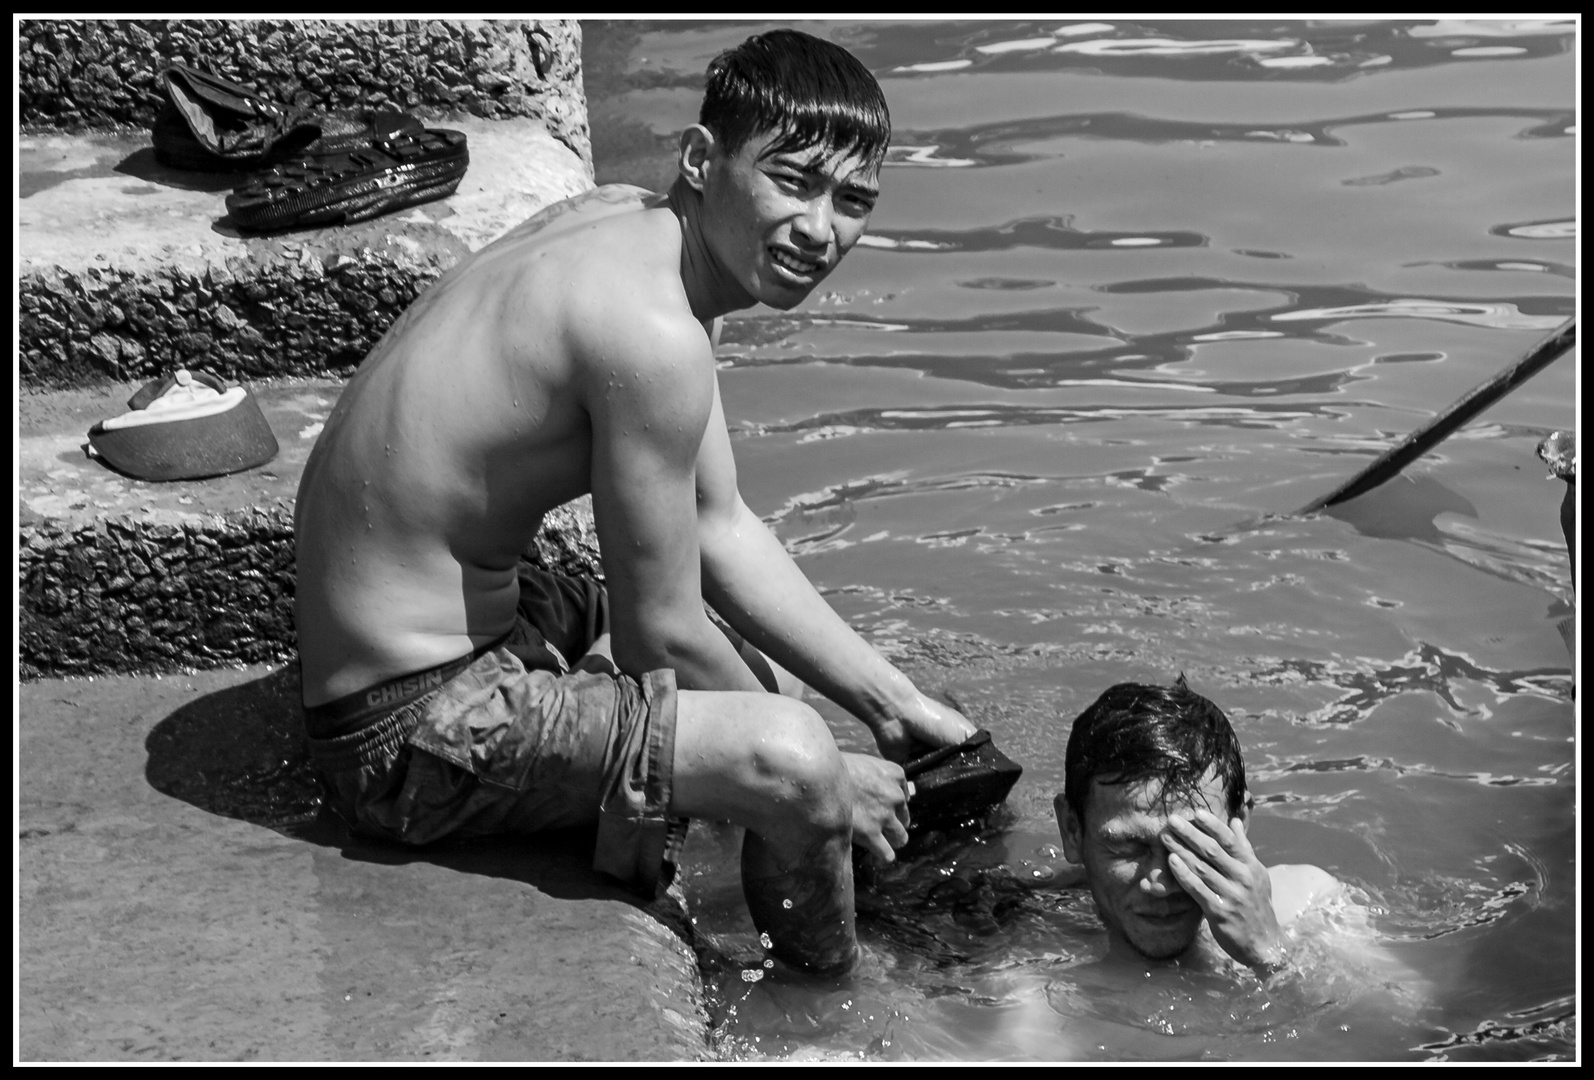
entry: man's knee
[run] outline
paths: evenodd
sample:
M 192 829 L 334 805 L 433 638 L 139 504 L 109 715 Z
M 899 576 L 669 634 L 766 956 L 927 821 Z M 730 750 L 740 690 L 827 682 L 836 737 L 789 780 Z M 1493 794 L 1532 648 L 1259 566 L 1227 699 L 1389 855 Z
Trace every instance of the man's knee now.
M 778 698 L 771 700 L 771 712 L 777 714 L 752 749 L 748 759 L 759 789 L 768 792 L 768 818 L 778 824 L 790 823 L 807 831 L 840 832 L 851 828 L 851 802 L 848 775 L 840 752 L 824 720 L 811 707 L 791 699 Z
M 851 788 L 843 758 L 822 718 L 811 707 L 789 698 L 761 693 L 681 691 L 678 696 L 674 778 L 670 812 L 681 816 L 728 820 L 768 837 L 814 838 L 817 833 L 842 831 L 851 827 Z

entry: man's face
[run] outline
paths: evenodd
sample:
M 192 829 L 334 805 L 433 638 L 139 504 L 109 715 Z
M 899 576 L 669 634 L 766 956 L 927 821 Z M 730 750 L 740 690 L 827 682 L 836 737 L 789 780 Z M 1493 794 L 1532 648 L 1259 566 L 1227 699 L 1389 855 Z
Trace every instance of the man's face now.
M 1208 774 L 1195 799 L 1175 794 L 1165 805 L 1161 800 L 1162 786 L 1157 780 L 1113 786 L 1093 780 L 1085 809 L 1084 822 L 1080 822 L 1059 796 L 1057 805 L 1066 855 L 1071 862 L 1082 863 L 1102 921 L 1111 933 L 1124 939 L 1144 957 L 1161 960 L 1179 957 L 1194 943 L 1204 917 L 1202 910 L 1170 874 L 1162 838 L 1171 815 L 1189 816 L 1199 807 L 1226 817 L 1226 791 L 1213 772 Z
M 731 156 L 716 149 L 703 186 L 706 237 L 719 266 L 754 300 L 785 311 L 803 300 L 833 269 L 862 236 L 878 195 L 878 171 L 856 155 L 844 157 L 822 147 L 767 155 L 774 133 L 751 139 Z

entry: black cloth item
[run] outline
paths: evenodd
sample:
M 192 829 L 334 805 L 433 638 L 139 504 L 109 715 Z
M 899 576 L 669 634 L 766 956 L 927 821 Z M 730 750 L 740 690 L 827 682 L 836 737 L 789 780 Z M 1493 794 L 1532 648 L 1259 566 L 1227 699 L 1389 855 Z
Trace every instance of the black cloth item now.
M 166 100 L 151 130 L 156 160 L 171 168 L 207 172 L 254 170 L 298 157 L 343 153 L 402 135 L 419 135 L 424 127 L 418 118 L 396 110 L 370 110 L 322 114 L 273 102 L 242 85 L 201 70 L 178 65 L 162 70 L 158 80 Z
M 914 785 L 914 794 L 909 800 L 910 829 L 944 826 L 979 815 L 1004 801 L 1022 773 L 1022 768 L 994 746 L 989 730 L 981 729 L 961 744 L 934 749 L 910 760 L 903 765 L 905 775 Z

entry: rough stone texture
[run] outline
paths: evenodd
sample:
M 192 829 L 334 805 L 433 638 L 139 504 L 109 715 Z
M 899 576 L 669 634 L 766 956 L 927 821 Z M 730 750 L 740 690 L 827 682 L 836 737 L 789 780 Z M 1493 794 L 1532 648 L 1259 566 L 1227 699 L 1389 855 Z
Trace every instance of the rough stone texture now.
M 456 125 L 468 135 L 472 162 L 457 192 L 448 198 L 353 226 L 305 230 L 269 237 L 242 237 L 225 222 L 225 180 L 160 167 L 142 136 L 25 136 L 18 140 L 23 198 L 17 202 L 19 238 L 19 366 L 25 386 L 62 387 L 153 377 L 181 365 L 201 366 L 228 377 L 349 372 L 424 287 L 461 258 L 547 205 L 591 188 L 587 167 L 534 120 L 464 121 Z
M 592 161 L 581 69 L 581 30 L 576 20 L 380 20 L 374 21 L 284 20 L 21 20 L 18 31 L 19 125 L 72 131 L 151 126 L 162 102 L 156 75 L 175 62 L 208 70 L 279 102 L 325 111 L 376 106 L 397 107 L 427 118 L 538 118 L 590 167 Z
M 280 454 L 265 466 L 207 480 L 154 484 L 121 477 L 82 451 L 91 424 L 124 411 L 136 384 L 63 392 L 24 394 L 18 400 L 19 654 L 23 677 L 114 672 L 163 672 L 290 659 L 295 653 L 292 506 L 303 466 L 322 423 L 338 398 L 339 384 L 323 380 L 250 387 L 279 442 Z M 566 573 L 602 576 L 588 498 L 554 510 L 528 551 L 533 561 Z
M 687 928 L 679 893 L 647 908 L 590 868 L 591 833 L 409 849 L 351 838 L 321 807 L 319 787 L 307 768 L 295 670 L 257 669 L 157 678 L 56 679 L 26 684 L 17 693 L 17 1056 L 20 1061 L 287 1060 L 296 1061 L 568 1060 L 699 1060 L 709 1057 L 700 979 L 691 947 L 670 927 Z

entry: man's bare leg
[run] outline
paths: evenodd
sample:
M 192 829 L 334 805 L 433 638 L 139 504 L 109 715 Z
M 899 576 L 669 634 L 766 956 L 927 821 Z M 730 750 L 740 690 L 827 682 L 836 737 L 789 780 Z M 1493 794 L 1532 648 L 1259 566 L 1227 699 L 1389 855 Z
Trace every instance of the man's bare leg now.
M 843 759 L 822 719 L 808 706 L 777 695 L 681 691 L 678 696 L 672 815 L 731 821 L 747 829 L 742 854 L 742 886 L 756 928 L 770 939 L 770 953 L 800 969 L 821 974 L 840 974 L 857 961 L 851 864 L 851 788 Z

